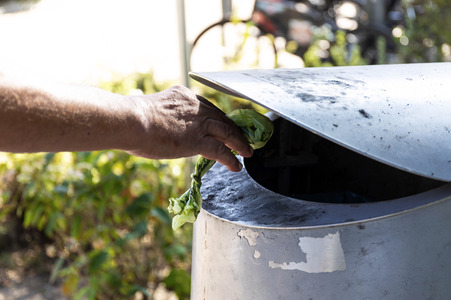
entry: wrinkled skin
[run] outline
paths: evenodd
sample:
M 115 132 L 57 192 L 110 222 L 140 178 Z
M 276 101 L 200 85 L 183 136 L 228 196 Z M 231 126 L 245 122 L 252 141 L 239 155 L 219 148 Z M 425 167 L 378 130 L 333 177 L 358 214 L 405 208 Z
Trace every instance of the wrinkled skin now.
M 229 150 L 233 149 L 245 157 L 252 156 L 252 151 L 239 129 L 224 113 L 205 99 L 196 95 L 186 87 L 175 86 L 164 91 L 149 95 L 119 95 L 96 88 L 82 85 L 68 84 L 54 81 L 14 68 L 8 70 L 3 65 L 0 71 L 0 151 L 19 153 L 73 151 L 88 151 L 112 149 L 120 149 L 132 154 L 151 159 L 188 157 L 199 154 L 207 158 L 216 160 L 232 171 L 241 171 L 241 164 Z
M 224 165 L 231 171 L 240 171 L 242 166 L 229 149 L 233 149 L 245 157 L 250 157 L 253 151 L 246 142 L 237 126 L 220 110 L 206 99 L 195 95 L 188 89 L 177 86 L 162 92 L 152 95 L 159 101 L 144 101 L 140 104 L 146 104 L 145 109 L 152 116 L 152 120 L 148 135 L 150 136 L 148 145 L 149 149 L 127 151 L 133 154 L 146 157 L 149 153 L 153 154 L 150 158 L 172 158 L 192 156 L 199 154 L 206 158 L 215 160 Z M 156 143 L 150 141 L 159 141 L 158 145 L 165 145 L 165 147 L 156 146 Z M 139 146 L 143 146 L 143 140 Z M 150 97 L 146 95 L 140 97 Z
M 182 226 L 186 222 L 194 223 L 201 209 L 202 201 L 200 190 L 201 184 L 201 179 L 215 163 L 215 161 L 200 156 L 196 163 L 195 169 L 192 175 L 192 181 L 191 186 L 184 194 L 177 198 L 171 198 L 168 210 L 175 215 L 172 222 L 172 228 L 175 230 Z M 247 109 L 240 109 L 234 111 L 227 115 L 241 130 L 245 138 L 253 149 L 257 149 L 262 148 L 271 137 L 274 130 L 272 122 L 265 116 L 253 110 Z

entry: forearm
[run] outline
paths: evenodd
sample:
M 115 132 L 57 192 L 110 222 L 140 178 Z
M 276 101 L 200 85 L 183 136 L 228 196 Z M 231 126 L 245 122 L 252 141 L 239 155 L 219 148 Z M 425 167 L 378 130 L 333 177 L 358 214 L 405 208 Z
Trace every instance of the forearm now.
M 0 76 L 0 151 L 17 152 L 46 152 L 69 151 L 85 151 L 105 149 L 127 149 L 131 147 L 134 130 L 138 136 L 142 124 L 134 105 L 129 104 L 130 99 L 95 88 L 64 84 L 48 83 L 42 80 L 37 83 L 32 81 L 23 81 L 19 83 L 13 78 Z
M 148 158 L 174 158 L 190 156 L 198 154 L 226 165 L 232 171 L 240 171 L 240 163 L 230 151 L 232 149 L 244 156 L 252 156 L 252 150 L 238 127 L 221 111 L 206 100 L 198 97 L 186 87 L 177 86 L 155 94 L 139 96 L 122 96 L 91 87 L 65 84 L 42 80 L 38 77 L 6 76 L 0 72 L 0 151 L 15 152 L 37 152 L 86 151 L 110 149 L 120 149 L 132 154 Z

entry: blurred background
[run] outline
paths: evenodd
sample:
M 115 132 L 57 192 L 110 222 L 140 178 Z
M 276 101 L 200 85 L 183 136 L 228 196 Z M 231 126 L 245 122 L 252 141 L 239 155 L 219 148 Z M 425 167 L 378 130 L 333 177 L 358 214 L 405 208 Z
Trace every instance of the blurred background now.
M 113 74 L 128 74 L 134 72 L 147 72 L 152 69 L 157 81 L 180 80 L 180 58 L 179 15 L 179 0 L 163 1 L 133 0 L 128 1 L 88 0 L 42 0 L 40 1 L 3 1 L 1 12 L 0 25 L 2 30 L 1 51 L 1 61 L 17 64 L 38 72 L 67 81 L 97 84 L 99 80 L 110 80 Z M 186 39 L 191 40 L 205 27 L 222 17 L 222 2 L 218 0 L 210 1 L 193 0 L 185 4 Z
M 227 112 L 241 106 L 264 110 L 244 100 L 227 96 L 190 81 L 188 71 L 213 71 L 255 68 L 288 68 L 451 61 L 451 4 L 445 0 L 368 0 L 350 1 L 328 0 L 257 0 L 163 1 L 141 0 L 0 0 L 0 67 L 22 68 L 56 80 L 97 86 L 120 94 L 155 93 L 175 84 L 185 84 Z M 168 199 L 184 192 L 189 185 L 195 158 L 172 160 L 145 160 L 116 151 L 20 155 L 0 153 L 0 299 L 188 299 L 190 294 L 190 270 L 192 226 L 186 225 L 175 233 L 171 228 L 171 217 L 167 211 Z

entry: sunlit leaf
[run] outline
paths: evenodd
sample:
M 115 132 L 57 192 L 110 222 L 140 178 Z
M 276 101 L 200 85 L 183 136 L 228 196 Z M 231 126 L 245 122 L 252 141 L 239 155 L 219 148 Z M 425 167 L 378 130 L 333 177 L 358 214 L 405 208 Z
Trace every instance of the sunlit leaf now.
M 75 275 L 70 275 L 72 276 L 68 276 L 63 282 L 62 286 L 62 290 L 63 294 L 67 296 L 71 295 L 75 292 L 79 282 L 79 277 Z

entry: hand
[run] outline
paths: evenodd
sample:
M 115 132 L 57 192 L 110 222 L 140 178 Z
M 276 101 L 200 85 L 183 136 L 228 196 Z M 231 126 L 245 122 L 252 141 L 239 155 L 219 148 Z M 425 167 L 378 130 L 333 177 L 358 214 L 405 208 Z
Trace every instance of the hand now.
M 141 110 L 145 132 L 135 143 L 136 148 L 127 152 L 131 154 L 154 159 L 163 158 L 174 158 L 190 156 L 199 154 L 208 159 L 215 160 L 224 165 L 231 171 L 240 171 L 242 166 L 230 150 L 231 148 L 244 157 L 249 157 L 253 154 L 252 149 L 245 139 L 240 130 L 223 112 L 205 99 L 196 95 L 186 87 L 176 86 L 162 92 L 145 96 L 132 96 L 132 100 L 137 106 Z

